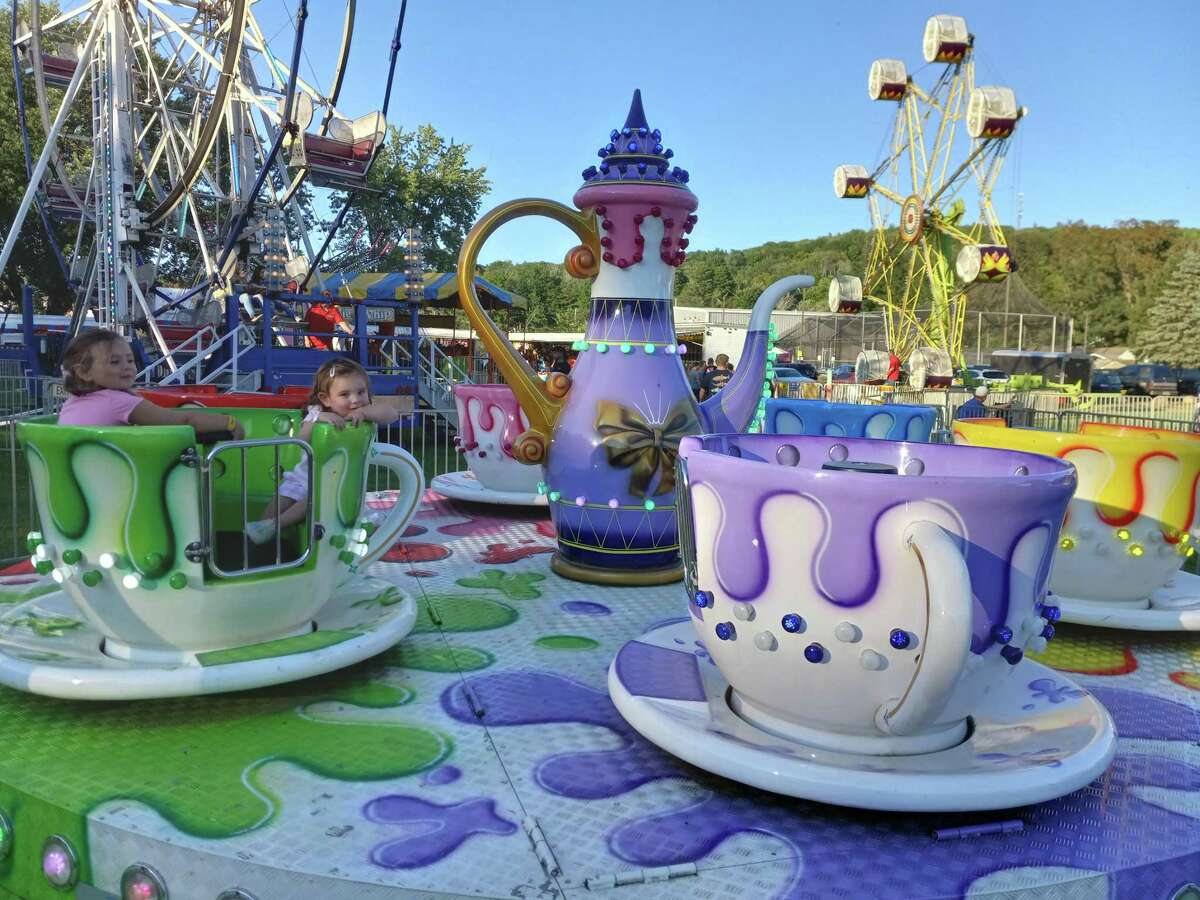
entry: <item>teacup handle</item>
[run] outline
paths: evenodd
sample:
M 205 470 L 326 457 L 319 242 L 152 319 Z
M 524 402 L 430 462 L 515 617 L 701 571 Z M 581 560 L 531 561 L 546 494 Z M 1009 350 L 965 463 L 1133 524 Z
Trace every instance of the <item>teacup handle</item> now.
M 371 449 L 368 465 L 383 467 L 391 471 L 399 480 L 399 498 L 367 542 L 367 552 L 356 565 L 360 569 L 379 559 L 399 539 L 415 512 L 424 492 L 425 482 L 423 469 L 411 454 L 395 445 L 375 443 Z
M 922 569 L 927 607 L 926 630 L 920 644 L 921 656 L 916 672 L 903 696 L 881 704 L 875 722 L 886 733 L 898 735 L 913 734 L 928 726 L 943 709 L 967 662 L 971 644 L 973 603 L 969 570 L 956 542 L 941 526 L 929 521 L 919 521 L 910 525 L 905 534 L 905 542 L 916 556 Z

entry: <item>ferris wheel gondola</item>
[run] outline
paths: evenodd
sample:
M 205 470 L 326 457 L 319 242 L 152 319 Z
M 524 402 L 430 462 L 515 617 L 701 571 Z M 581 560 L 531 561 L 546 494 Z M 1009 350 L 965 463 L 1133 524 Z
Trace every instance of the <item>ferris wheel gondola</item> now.
M 961 365 L 967 289 L 973 284 L 1004 279 L 1014 268 L 1013 256 L 990 200 L 1014 132 L 1025 112 L 1009 87 L 975 85 L 974 39 L 962 17 L 939 15 L 928 19 L 923 36 L 923 56 L 936 77 L 927 89 L 918 84 L 900 59 L 876 59 L 868 74 L 868 94 L 872 101 L 895 104 L 888 155 L 872 170 L 862 165 L 842 165 L 834 171 L 834 189 L 838 198 L 867 200 L 874 234 L 864 277 L 839 276 L 830 287 L 830 310 L 856 313 L 865 301 L 882 309 L 889 349 L 908 362 L 911 377 L 926 384 L 947 383 L 954 367 Z M 977 208 L 978 216 L 972 224 L 967 222 L 969 205 Z
M 266 271 L 291 267 L 315 270 L 319 255 L 313 251 L 295 193 L 302 184 L 354 191 L 356 176 L 363 180 L 385 136 L 384 112 L 351 119 L 337 110 L 354 31 L 356 2 L 348 0 L 329 94 L 323 94 L 297 74 L 307 9 L 307 0 L 299 0 L 289 64 L 273 53 L 254 14 L 252 0 L 218 0 L 208 3 L 161 0 L 89 0 L 48 18 L 37 0 L 29 0 L 29 23 L 17 28 L 15 0 L 12 45 L 15 74 L 30 81 L 45 146 L 36 162 L 26 150 L 30 184 L 0 255 L 0 270 L 6 264 L 28 209 L 36 199 L 48 234 L 77 290 L 76 312 L 91 306 L 97 322 L 126 331 L 140 318 L 154 331 L 151 269 L 168 263 L 174 281 L 206 287 L 261 282 Z M 301 152 L 284 159 L 284 146 L 298 130 L 296 111 L 320 118 L 313 139 L 334 141 L 347 136 L 353 163 L 337 184 L 315 175 L 319 167 Z M 33 129 L 18 88 L 18 114 L 27 149 Z M 386 93 L 390 93 L 403 17 L 403 4 L 390 59 Z M 373 126 L 368 136 L 355 124 L 368 119 Z M 294 143 L 306 148 L 308 136 Z

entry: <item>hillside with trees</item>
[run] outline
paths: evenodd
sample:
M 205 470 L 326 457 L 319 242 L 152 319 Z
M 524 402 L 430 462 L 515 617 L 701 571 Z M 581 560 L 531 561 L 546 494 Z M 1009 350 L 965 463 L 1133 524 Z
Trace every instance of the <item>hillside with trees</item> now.
M 1124 221 L 1107 228 L 1077 222 L 1007 231 L 1019 269 L 1008 288 L 1003 283 L 975 286 L 968 295 L 971 311 L 996 312 L 1005 309 L 1006 293 L 1010 311 L 1075 317 L 1078 335 L 1086 325 L 1090 345 L 1139 345 L 1139 336 L 1148 326 L 1148 312 L 1165 289 L 1188 249 L 1200 247 L 1200 229 L 1180 228 L 1176 222 Z M 780 277 L 802 271 L 816 276 L 817 284 L 791 303 L 791 308 L 826 310 L 828 285 L 834 275 L 863 273 L 872 235 L 868 231 L 858 230 L 801 241 L 774 242 L 742 250 L 690 252 L 676 279 L 676 301 L 679 305 L 736 308 L 749 308 L 761 290 Z M 529 330 L 578 330 L 586 317 L 587 288 L 566 276 L 559 264 L 495 262 L 483 268 L 484 277 L 529 299 Z M 1200 333 L 1191 338 L 1200 350 Z

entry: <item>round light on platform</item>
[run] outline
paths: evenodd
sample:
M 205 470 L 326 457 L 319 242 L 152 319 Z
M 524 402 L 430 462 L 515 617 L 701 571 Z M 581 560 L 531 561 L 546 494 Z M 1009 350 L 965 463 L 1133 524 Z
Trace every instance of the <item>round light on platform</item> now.
M 241 888 L 235 887 L 221 892 L 215 900 L 257 900 L 257 898 L 249 892 Z
M 76 884 L 79 873 L 78 855 L 69 841 L 63 836 L 56 834 L 47 838 L 43 845 L 41 853 L 41 865 L 43 874 L 49 884 L 57 890 L 64 891 L 70 890 Z
M 0 808 L 0 861 L 6 859 L 11 853 L 13 845 L 13 827 L 10 819 L 4 810 Z
M 155 869 L 143 863 L 135 863 L 127 868 L 122 875 L 121 882 L 121 900 L 167 900 L 169 895 L 163 878 Z

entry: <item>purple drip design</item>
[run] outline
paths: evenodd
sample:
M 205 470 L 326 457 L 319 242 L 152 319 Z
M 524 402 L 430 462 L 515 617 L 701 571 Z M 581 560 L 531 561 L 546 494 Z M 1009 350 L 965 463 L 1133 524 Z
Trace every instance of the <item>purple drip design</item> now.
M 622 795 L 650 781 L 680 775 L 679 764 L 656 747 L 641 739 L 618 713 L 606 694 L 551 672 L 522 671 L 474 677 L 465 682 L 486 712 L 482 720 L 476 717 L 458 684 L 445 689 L 440 700 L 448 716 L 464 724 L 492 727 L 566 723 L 579 723 L 607 728 L 621 738 L 624 745 L 620 749 L 557 754 L 540 761 L 533 774 L 536 782 L 552 794 L 580 799 L 598 799 Z
M 452 783 L 458 780 L 462 775 L 462 771 L 458 767 L 451 765 L 447 765 L 438 768 L 426 774 L 422 782 L 424 786 L 440 786 Z
M 567 612 L 583 615 L 598 616 L 604 616 L 611 615 L 611 609 L 606 605 L 589 601 L 577 601 L 566 601 L 560 604 L 560 608 Z
M 638 641 L 631 641 L 622 648 L 615 661 L 618 678 L 633 695 L 665 699 L 689 701 L 704 701 L 706 697 L 696 661 L 696 656 L 690 653 L 668 650 Z
M 586 800 L 614 797 L 661 778 L 688 778 L 713 792 L 697 804 L 617 825 L 608 835 L 612 854 L 633 866 L 652 867 L 699 861 L 730 837 L 745 831 L 770 835 L 788 844 L 797 858 L 787 884 L 777 897 L 811 899 L 833 896 L 872 896 L 880 898 L 961 897 L 975 880 L 996 871 L 1027 866 L 1059 866 L 1113 873 L 1113 897 L 1166 898 L 1200 865 L 1200 822 L 1138 798 L 1134 789 L 1143 786 L 1200 791 L 1200 768 L 1153 755 L 1119 755 L 1110 770 L 1094 784 L 1059 800 L 1021 809 L 1024 833 L 986 836 L 986 846 L 930 840 L 931 830 L 992 822 L 1013 815 L 997 812 L 970 814 L 891 814 L 850 810 L 771 795 L 705 775 L 651 746 L 627 727 L 605 694 L 548 672 L 516 672 L 474 677 L 467 682 L 488 712 L 483 721 L 476 719 L 457 686 L 442 693 L 442 708 L 457 721 L 488 727 L 573 722 L 607 727 L 624 741 L 620 750 L 557 754 L 544 759 L 534 770 L 537 783 L 552 794 Z M 1095 688 L 1091 691 L 1110 711 L 1122 736 L 1185 741 L 1200 741 L 1200 721 L 1191 707 L 1152 695 L 1115 688 Z M 880 865 L 880 860 L 904 861 L 902 865 Z
M 471 836 L 478 834 L 509 835 L 518 830 L 516 825 L 496 815 L 494 799 L 476 798 L 445 806 L 429 802 L 416 797 L 400 795 L 388 795 L 374 799 L 365 805 L 363 813 L 368 820 L 382 824 L 407 825 L 409 833 L 404 837 L 383 842 L 371 850 L 370 859 L 374 864 L 392 869 L 409 869 L 423 867 L 439 861 L 450 855 Z

